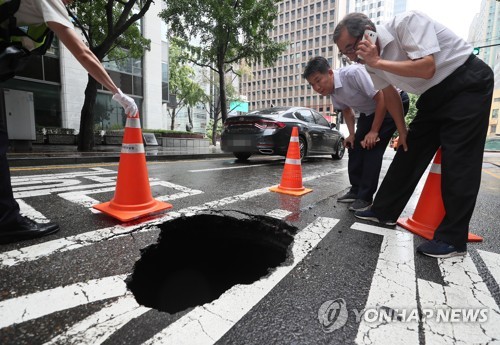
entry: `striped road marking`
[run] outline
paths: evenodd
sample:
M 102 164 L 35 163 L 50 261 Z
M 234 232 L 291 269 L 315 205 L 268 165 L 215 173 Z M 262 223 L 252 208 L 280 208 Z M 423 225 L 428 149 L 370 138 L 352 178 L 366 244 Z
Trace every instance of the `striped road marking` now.
M 90 344 L 97 345 L 101 344 L 122 327 L 131 320 L 140 316 L 151 309 L 138 305 L 133 294 L 128 294 L 109 304 L 104 308 L 81 321 L 71 327 L 63 333 L 50 340 L 44 345 L 69 344 Z
M 355 230 L 376 234 L 383 236 L 383 241 L 381 245 L 381 249 L 366 304 L 367 309 L 382 307 L 391 308 L 395 310 L 416 310 L 417 306 L 413 238 L 411 233 L 378 227 L 360 223 L 354 223 L 351 228 Z M 378 320 L 368 323 L 362 317 L 356 338 L 356 344 L 403 344 L 408 345 L 419 344 L 418 322 L 387 322 Z
M 62 198 L 76 204 L 90 209 L 91 212 L 95 213 L 99 213 L 101 212 L 92 207 L 102 202 L 88 196 L 92 194 L 98 194 L 115 191 L 116 186 L 116 182 L 112 182 L 110 187 L 82 191 L 82 190 L 57 194 Z M 202 194 L 203 192 L 199 190 L 192 189 L 169 182 L 150 179 L 150 187 L 163 187 L 180 191 L 179 193 L 164 195 L 156 195 L 155 199 L 159 201 L 170 201 L 195 195 Z
M 20 323 L 35 319 L 55 312 L 106 299 L 124 295 L 128 292 L 124 281 L 126 274 L 88 281 L 84 283 L 78 283 L 71 285 L 59 287 L 30 294 L 10 299 L 0 302 L 0 328 L 6 327 L 16 323 Z
M 192 170 L 188 170 L 188 172 L 193 172 L 193 173 L 210 171 L 227 170 L 235 169 L 250 168 L 256 167 L 270 165 L 274 163 L 268 163 L 266 164 L 257 164 L 253 165 L 235 166 L 231 167 L 213 168 L 202 169 Z
M 440 309 L 444 312 L 454 310 L 454 311 L 467 309 L 471 312 L 475 309 L 488 309 L 488 320 L 484 322 L 447 322 L 439 321 L 437 317 L 426 318 L 423 324 L 426 344 L 490 344 L 497 343 L 500 336 L 500 310 L 486 285 L 480 276 L 470 256 L 465 256 L 446 259 L 437 259 L 443 278 L 444 286 L 418 278 L 418 285 L 421 307 L 436 310 Z M 489 269 L 493 268 L 491 272 L 498 279 L 498 273 L 500 255 L 496 254 L 483 252 L 481 256 L 486 258 L 485 262 Z M 490 266 L 490 260 L 497 263 Z
M 265 187 L 234 196 L 233 196 L 182 209 L 176 212 L 171 212 L 154 218 L 135 225 L 117 225 L 68 237 L 45 242 L 38 244 L 6 252 L 0 253 L 0 268 L 14 266 L 20 263 L 25 263 L 49 256 L 55 253 L 59 253 L 91 245 L 106 240 L 115 239 L 133 232 L 157 230 L 155 226 L 182 216 L 183 215 L 189 216 L 199 212 L 218 208 L 233 203 L 242 201 L 268 193 L 269 193 L 269 187 Z M 302 179 L 308 181 L 327 176 L 336 174 L 348 168 L 342 168 L 312 176 Z
M 322 240 L 337 223 L 338 219 L 326 218 L 319 218 L 295 236 L 292 252 L 294 260 L 290 266 L 280 266 L 270 275 L 250 285 L 235 285 L 214 301 L 195 308 L 189 313 L 173 323 L 144 343 L 145 345 L 172 344 L 212 344 L 216 342 L 263 298 Z
M 132 294 L 128 294 L 110 303 L 102 309 L 79 322 L 73 325 L 63 333 L 50 340 L 44 345 L 66 344 L 70 343 L 91 344 L 96 345 L 101 344 L 117 331 L 130 321 L 140 316 L 151 309 L 138 304 Z M 283 218 L 287 215 L 286 211 L 277 209 L 267 213 L 268 216 L 274 216 L 277 218 Z
M 480 255 L 486 266 L 495 280 L 498 286 L 499 284 L 500 286 L 500 254 L 493 253 L 480 250 L 477 251 Z
M 478 272 L 470 256 L 459 257 L 437 260 L 445 285 L 442 285 L 421 279 L 416 279 L 414 259 L 413 235 L 409 233 L 357 223 L 351 228 L 384 236 L 378 261 L 365 309 L 384 307 L 400 311 L 412 312 L 418 310 L 422 317 L 422 321 L 410 319 L 400 322 L 394 321 L 378 320 L 368 323 L 362 317 L 356 340 L 356 344 L 381 344 L 389 342 L 399 344 L 419 344 L 419 325 L 422 329 L 426 344 L 486 344 L 495 343 L 500 337 L 500 309 Z M 500 254 L 478 251 L 496 281 L 500 280 Z M 474 315 L 479 315 L 479 309 L 488 309 L 488 318 L 486 322 L 474 321 Z M 444 321 L 436 316 L 439 312 L 441 316 L 458 314 L 454 321 Z M 423 314 L 431 310 L 435 314 L 428 317 Z M 464 316 L 470 321 L 463 322 Z M 418 298 L 416 292 L 418 286 Z

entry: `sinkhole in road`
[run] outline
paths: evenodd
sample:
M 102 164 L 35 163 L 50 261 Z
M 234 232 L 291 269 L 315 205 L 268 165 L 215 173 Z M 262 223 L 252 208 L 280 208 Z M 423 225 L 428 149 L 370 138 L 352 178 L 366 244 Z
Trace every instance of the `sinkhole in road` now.
M 133 272 L 127 279 L 127 285 L 139 304 L 172 314 L 183 310 L 210 302 L 220 297 L 223 293 L 236 284 L 250 284 L 267 275 L 280 265 L 293 262 L 291 247 L 297 228 L 283 221 L 266 216 L 254 215 L 233 211 L 201 214 L 174 219 L 159 225 L 161 230 L 157 243 L 143 249 L 139 260 L 135 264 Z

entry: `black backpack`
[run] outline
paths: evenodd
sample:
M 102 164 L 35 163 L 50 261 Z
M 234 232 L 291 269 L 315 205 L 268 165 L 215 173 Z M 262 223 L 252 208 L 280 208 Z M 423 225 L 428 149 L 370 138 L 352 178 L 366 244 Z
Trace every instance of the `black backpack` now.
M 28 60 L 31 55 L 44 55 L 51 45 L 53 38 L 53 33 L 45 24 L 39 25 L 33 25 L 18 27 L 14 15 L 20 5 L 20 0 L 0 0 L 0 82 L 7 80 L 13 77 L 25 67 Z M 32 41 L 34 49 L 29 50 L 24 47 L 21 40 L 28 39 Z

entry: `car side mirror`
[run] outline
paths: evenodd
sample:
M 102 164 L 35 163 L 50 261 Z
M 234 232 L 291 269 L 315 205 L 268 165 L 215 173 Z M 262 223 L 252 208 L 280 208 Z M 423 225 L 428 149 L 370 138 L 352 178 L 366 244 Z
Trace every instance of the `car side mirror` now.
M 334 123 L 330 123 L 330 127 L 331 129 L 335 129 L 336 128 L 336 124 Z

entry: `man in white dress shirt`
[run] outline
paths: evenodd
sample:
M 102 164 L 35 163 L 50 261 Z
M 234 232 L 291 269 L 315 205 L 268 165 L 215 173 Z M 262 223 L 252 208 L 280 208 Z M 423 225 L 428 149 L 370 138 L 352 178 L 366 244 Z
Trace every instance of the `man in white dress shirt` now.
M 363 13 L 350 13 L 335 27 L 333 39 L 340 51 L 350 59 L 364 63 L 373 80 L 375 87 L 383 90 L 386 107 L 393 116 L 399 133 L 399 149 L 381 185 L 370 210 L 356 212 L 356 217 L 393 226 L 407 203 L 421 177 L 438 148 L 442 148 L 442 197 L 446 213 L 434 235 L 434 239 L 419 246 L 416 251 L 429 256 L 438 257 L 449 257 L 457 255 L 465 255 L 469 224 L 475 205 L 481 179 L 482 161 L 493 91 L 493 72 L 485 63 L 472 54 L 472 47 L 449 29 L 420 12 L 412 11 L 397 16 L 385 24 L 377 26 Z M 416 104 L 418 111 L 408 130 L 403 122 L 401 101 L 394 86 L 421 96 Z M 365 29 L 376 31 L 378 36 L 375 42 L 371 43 L 364 34 Z
M 373 83 L 364 66 L 360 64 L 353 64 L 333 71 L 325 57 L 315 57 L 308 61 L 302 76 L 307 80 L 314 90 L 324 96 L 330 96 L 334 108 L 342 112 L 350 134 L 344 141 L 346 146 L 349 150 L 348 173 L 351 186 L 348 192 L 336 200 L 340 202 L 352 202 L 348 210 L 359 211 L 368 209 L 372 203 L 374 195 L 377 189 L 384 152 L 396 128 L 391 115 L 387 113 L 382 92 L 374 88 Z M 409 107 L 409 98 L 405 92 L 400 92 L 405 108 L 405 115 Z M 355 132 L 355 111 L 360 113 L 357 122 L 357 127 Z

